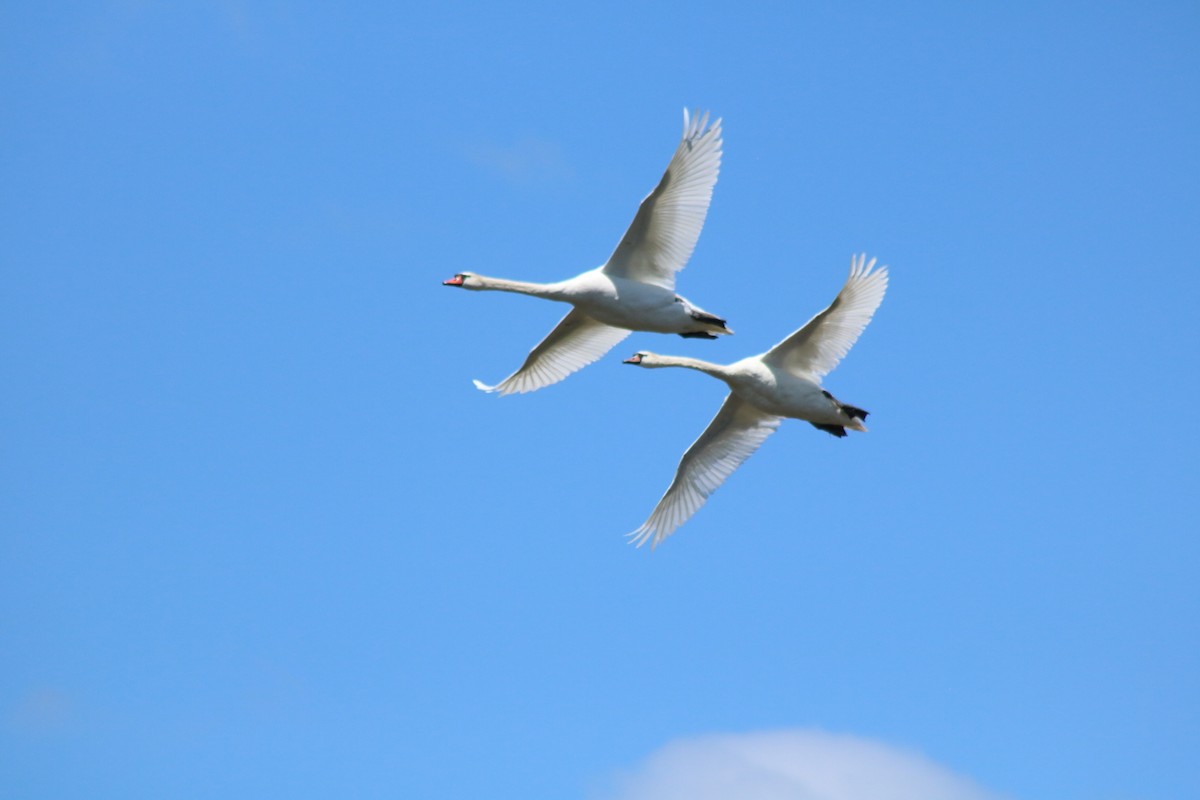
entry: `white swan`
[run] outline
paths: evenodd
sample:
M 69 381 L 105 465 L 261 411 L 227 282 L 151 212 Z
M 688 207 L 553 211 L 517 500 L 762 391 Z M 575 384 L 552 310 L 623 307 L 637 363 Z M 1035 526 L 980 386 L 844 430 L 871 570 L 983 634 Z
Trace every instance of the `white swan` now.
M 493 387 L 475 380 L 478 389 L 506 394 L 530 392 L 557 382 L 603 356 L 633 330 L 677 334 L 686 337 L 709 338 L 731 333 L 724 320 L 701 309 L 674 292 L 675 273 L 683 268 L 690 257 L 705 220 L 722 154 L 721 119 L 706 129 L 708 114 L 693 120 L 685 108 L 683 137 L 657 187 L 642 201 L 635 218 L 605 265 L 559 283 L 541 284 L 487 277 L 469 272 L 460 272 L 442 284 L 473 290 L 493 290 L 515 292 L 573 304 L 573 308 L 529 354 L 520 369 Z
M 725 366 L 695 359 L 640 352 L 623 362 L 648 368 L 683 367 L 698 370 L 724 381 L 732 389 L 714 419 L 681 458 L 674 480 L 644 524 L 630 535 L 639 547 L 650 539 L 654 547 L 690 518 L 706 500 L 778 427 L 784 417 L 802 419 L 835 436 L 846 437 L 846 428 L 865 432 L 866 411 L 840 402 L 821 387 L 820 379 L 834 369 L 859 337 L 883 299 L 888 281 L 887 266 L 874 271 L 875 259 L 867 263 L 865 255 L 851 261 L 849 278 L 831 305 L 767 352 Z

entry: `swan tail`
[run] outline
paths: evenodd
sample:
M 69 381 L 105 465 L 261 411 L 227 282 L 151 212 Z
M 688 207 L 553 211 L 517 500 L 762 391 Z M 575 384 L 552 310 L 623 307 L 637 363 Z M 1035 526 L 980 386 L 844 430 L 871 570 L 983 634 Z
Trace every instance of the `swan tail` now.
M 725 319 L 697 307 L 682 297 L 676 296 L 676 302 L 681 303 L 692 321 L 696 324 L 698 330 L 679 334 L 686 337 L 707 338 L 714 338 L 718 335 L 727 335 L 733 333 Z
M 734 332 L 729 328 L 726 320 L 715 315 L 697 309 L 693 309 L 691 314 L 693 318 L 704 326 L 704 331 L 710 334 L 709 338 L 716 338 L 716 335 L 730 335 Z

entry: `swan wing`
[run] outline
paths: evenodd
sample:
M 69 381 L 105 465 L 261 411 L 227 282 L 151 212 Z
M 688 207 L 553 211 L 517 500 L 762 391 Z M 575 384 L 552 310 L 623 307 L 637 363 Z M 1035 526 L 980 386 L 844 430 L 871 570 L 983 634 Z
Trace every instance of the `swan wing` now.
M 473 383 L 481 390 L 502 395 L 531 392 L 562 380 L 572 373 L 596 361 L 629 335 L 631 331 L 610 326 L 597 321 L 576 309 L 572 309 L 541 342 L 536 345 L 518 370 L 498 384 L 491 387 L 477 380 Z
M 653 548 L 690 518 L 706 501 L 709 495 L 719 487 L 780 425 L 782 418 L 762 412 L 731 393 L 706 429 L 683 455 L 673 481 L 645 523 L 629 536 L 639 546 L 650 540 Z
M 764 354 L 763 361 L 770 366 L 783 368 L 795 374 L 809 375 L 818 379 L 831 372 L 849 351 L 869 322 L 882 301 L 888 282 L 887 266 L 874 270 L 876 259 L 866 260 L 866 255 L 851 258 L 851 267 L 848 279 L 831 305 L 816 315 L 803 326 Z
M 685 109 L 682 139 L 658 185 L 642 202 L 633 221 L 603 269 L 610 276 L 636 280 L 674 290 L 676 273 L 684 267 L 692 253 L 704 223 L 719 169 L 722 152 L 721 120 L 717 119 L 707 130 L 708 113 L 693 119 Z

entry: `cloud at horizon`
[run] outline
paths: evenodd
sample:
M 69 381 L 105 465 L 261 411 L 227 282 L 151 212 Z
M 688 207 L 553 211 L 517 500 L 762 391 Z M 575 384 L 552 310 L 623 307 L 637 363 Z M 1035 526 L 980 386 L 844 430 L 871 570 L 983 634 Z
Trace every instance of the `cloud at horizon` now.
M 989 790 L 914 751 L 855 736 L 806 729 L 703 736 L 672 741 L 650 755 L 639 767 L 617 776 L 610 791 L 599 795 L 605 800 L 831 800 L 1004 800 L 1005 796 Z

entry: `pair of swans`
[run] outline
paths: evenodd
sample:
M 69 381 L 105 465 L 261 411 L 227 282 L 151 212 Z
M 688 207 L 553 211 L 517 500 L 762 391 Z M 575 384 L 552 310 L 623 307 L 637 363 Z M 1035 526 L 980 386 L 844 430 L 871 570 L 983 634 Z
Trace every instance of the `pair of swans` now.
M 606 264 L 572 278 L 552 284 L 529 283 L 462 272 L 442 283 L 476 291 L 496 290 L 520 293 L 571 304 L 573 308 L 531 352 L 518 370 L 493 387 L 474 381 L 479 389 L 503 395 L 530 392 L 553 384 L 602 357 L 634 330 L 712 339 L 732 332 L 724 321 L 675 293 L 675 274 L 687 264 L 703 226 L 720 165 L 722 143 L 720 118 L 708 127 L 708 114 L 692 119 L 685 109 L 683 137 L 658 185 L 642 202 L 633 221 Z M 650 540 L 653 548 L 689 519 L 707 499 L 788 417 L 807 421 L 819 429 L 843 438 L 847 430 L 864 431 L 868 412 L 836 400 L 820 383 L 849 351 L 881 303 L 888 281 L 887 266 L 878 268 L 864 256 L 852 258 L 849 277 L 832 304 L 767 352 L 726 365 L 640 351 L 624 362 L 647 368 L 679 367 L 697 370 L 725 382 L 731 391 L 707 428 L 683 455 L 671 484 L 645 523 L 630 535 L 639 546 Z

